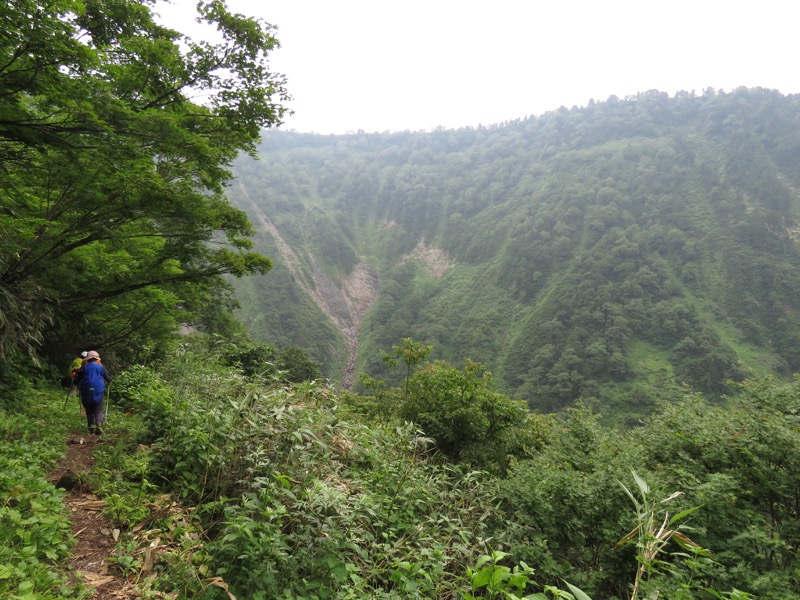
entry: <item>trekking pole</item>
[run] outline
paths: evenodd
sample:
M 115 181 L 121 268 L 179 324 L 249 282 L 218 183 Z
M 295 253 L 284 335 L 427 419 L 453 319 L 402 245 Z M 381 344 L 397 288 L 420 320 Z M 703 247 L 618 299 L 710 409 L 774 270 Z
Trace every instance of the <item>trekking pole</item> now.
M 67 405 L 69 398 L 72 394 L 72 393 L 76 388 L 76 387 L 74 383 L 74 376 L 72 379 L 66 395 L 63 410 L 66 410 Z
M 110 391 L 111 383 L 110 381 L 106 387 L 106 396 L 105 415 L 105 419 L 106 423 L 108 422 L 108 418 L 110 411 Z

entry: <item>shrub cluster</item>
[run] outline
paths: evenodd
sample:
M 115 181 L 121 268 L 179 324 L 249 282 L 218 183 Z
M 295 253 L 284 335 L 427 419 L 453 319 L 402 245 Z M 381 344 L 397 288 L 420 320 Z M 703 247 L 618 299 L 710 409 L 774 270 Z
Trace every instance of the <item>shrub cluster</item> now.
M 465 569 L 487 551 L 493 532 L 494 484 L 487 475 L 427 455 L 418 431 L 411 425 L 368 425 L 344 414 L 333 391 L 322 385 L 311 383 L 277 387 L 251 380 L 212 358 L 186 349 L 159 366 L 160 373 L 140 368 L 119 376 L 116 392 L 125 396 L 118 404 L 134 407 L 146 415 L 142 433 L 152 444 L 148 478 L 196 510 L 208 537 L 209 575 L 223 579 L 231 593 L 240 598 L 399 598 L 452 597 L 463 583 Z M 222 587 L 211 587 L 206 594 L 224 594 Z

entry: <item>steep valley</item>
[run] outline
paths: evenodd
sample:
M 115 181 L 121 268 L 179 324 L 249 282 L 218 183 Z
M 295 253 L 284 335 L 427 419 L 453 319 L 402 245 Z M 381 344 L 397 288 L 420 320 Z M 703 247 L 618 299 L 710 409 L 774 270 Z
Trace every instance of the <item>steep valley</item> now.
M 796 238 L 800 209 L 800 99 L 760 89 L 710 95 L 648 93 L 486 128 L 335 136 L 270 131 L 260 148 L 260 160 L 239 159 L 231 198 L 256 224 L 256 247 L 274 260 L 273 273 L 237 285 L 243 316 L 260 338 L 302 346 L 321 363 L 327 376 L 349 388 L 363 371 L 390 381 L 394 376 L 380 360 L 380 353 L 408 337 L 434 346 L 434 357 L 457 363 L 469 357 L 488 366 L 500 391 L 526 399 L 534 410 L 553 410 L 581 401 L 615 413 L 644 414 L 684 385 L 718 398 L 732 392 L 731 382 L 768 371 L 785 377 L 800 368 L 800 254 Z

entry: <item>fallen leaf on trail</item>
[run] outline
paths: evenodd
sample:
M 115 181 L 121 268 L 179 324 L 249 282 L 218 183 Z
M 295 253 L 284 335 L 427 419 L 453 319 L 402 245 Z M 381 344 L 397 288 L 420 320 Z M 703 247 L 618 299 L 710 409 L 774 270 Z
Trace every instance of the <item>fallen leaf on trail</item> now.
M 142 570 L 144 574 L 148 574 L 153 570 L 154 560 L 153 551 L 152 547 L 148 547 L 145 549 L 144 562 Z
M 110 583 L 115 580 L 113 576 L 106 576 L 100 575 L 96 573 L 83 571 L 78 571 L 79 574 L 85 579 L 87 584 L 94 587 L 98 587 Z

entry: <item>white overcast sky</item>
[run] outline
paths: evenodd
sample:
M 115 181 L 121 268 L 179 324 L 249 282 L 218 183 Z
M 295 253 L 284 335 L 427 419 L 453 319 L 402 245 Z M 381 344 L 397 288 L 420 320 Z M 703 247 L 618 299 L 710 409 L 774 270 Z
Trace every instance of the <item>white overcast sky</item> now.
M 287 76 L 293 114 L 281 128 L 305 132 L 332 133 L 416 130 L 488 125 L 575 105 L 655 89 L 674 95 L 679 90 L 702 92 L 707 87 L 729 91 L 739 86 L 773 88 L 785 94 L 800 92 L 800 71 L 797 67 L 800 5 L 796 0 L 401 0 L 227 0 L 231 10 L 257 17 L 276 26 L 281 48 L 271 54 L 272 69 Z M 195 0 L 173 0 L 173 6 L 156 8 L 171 27 L 197 36 L 190 23 Z

